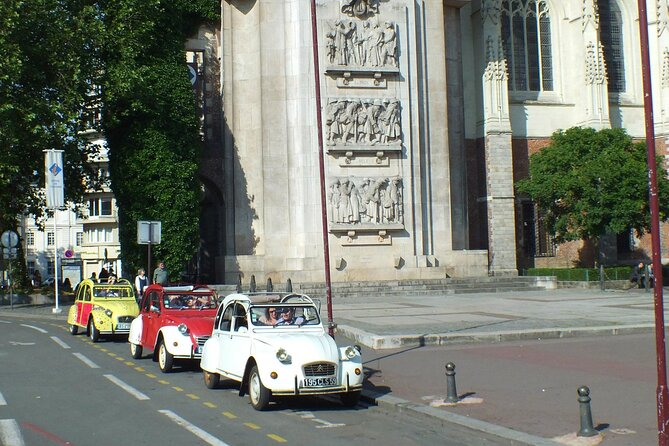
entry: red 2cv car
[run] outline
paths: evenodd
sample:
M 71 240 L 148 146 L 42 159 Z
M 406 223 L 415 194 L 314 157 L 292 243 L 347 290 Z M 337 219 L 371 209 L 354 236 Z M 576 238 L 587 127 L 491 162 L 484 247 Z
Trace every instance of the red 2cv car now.
M 203 344 L 211 335 L 217 307 L 217 296 L 214 290 L 208 287 L 199 285 L 179 286 L 163 286 L 154 284 L 145 289 L 140 305 L 140 315 L 131 323 L 129 336 L 130 352 L 134 359 L 141 358 L 144 349 L 153 351 L 152 360 L 158 361 L 161 371 L 165 373 L 172 371 L 175 359 L 200 360 Z

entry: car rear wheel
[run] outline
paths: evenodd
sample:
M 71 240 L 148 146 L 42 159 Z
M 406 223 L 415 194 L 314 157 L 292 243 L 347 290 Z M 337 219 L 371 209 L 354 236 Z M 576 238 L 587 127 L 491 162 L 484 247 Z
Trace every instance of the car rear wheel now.
M 69 330 L 70 334 L 75 335 L 78 333 L 78 326 L 74 324 L 71 325 Z
M 257 366 L 253 366 L 249 375 L 249 391 L 250 401 L 254 409 L 261 411 L 267 409 L 271 395 L 271 391 L 264 386 L 260 378 Z
M 163 340 L 161 340 L 158 351 L 158 361 L 160 369 L 163 373 L 168 373 L 172 370 L 174 358 L 173 355 L 168 352 Z
M 220 375 L 216 373 L 213 373 L 206 371 L 203 370 L 203 375 L 205 384 L 207 388 L 212 389 L 216 388 L 219 384 L 220 380 Z
M 359 391 L 355 391 L 353 392 L 341 393 L 340 397 L 342 404 L 346 407 L 355 407 L 358 403 L 360 398 L 361 392 Z
M 100 336 L 100 332 L 99 331 L 96 327 L 94 322 L 92 318 L 89 322 L 88 327 L 88 333 L 90 338 L 93 343 L 98 342 Z
M 130 343 L 130 349 L 131 355 L 133 359 L 140 359 L 142 355 L 143 351 L 143 350 L 142 346 L 136 344 Z

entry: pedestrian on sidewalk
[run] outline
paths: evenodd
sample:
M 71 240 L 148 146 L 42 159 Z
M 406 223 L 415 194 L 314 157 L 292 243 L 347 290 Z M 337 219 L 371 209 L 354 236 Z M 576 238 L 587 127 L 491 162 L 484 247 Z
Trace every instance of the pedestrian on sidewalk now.
M 143 268 L 139 268 L 134 283 L 138 301 L 142 299 L 144 289 L 148 284 L 148 279 L 145 274 L 145 270 Z
M 154 270 L 153 277 L 153 284 L 159 284 L 165 286 L 168 282 L 168 271 L 166 270 L 164 261 L 160 261 L 158 267 Z
M 637 285 L 640 288 L 644 288 L 645 276 L 644 266 L 645 266 L 643 262 L 639 262 L 638 264 L 634 266 L 630 277 L 630 282 Z

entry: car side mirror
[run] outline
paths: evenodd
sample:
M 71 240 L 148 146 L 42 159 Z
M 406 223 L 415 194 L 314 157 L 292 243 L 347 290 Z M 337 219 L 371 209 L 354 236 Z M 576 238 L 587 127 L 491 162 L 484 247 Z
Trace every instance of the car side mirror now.
M 152 305 L 151 304 L 150 309 L 151 312 L 160 313 L 160 309 L 157 307 Z

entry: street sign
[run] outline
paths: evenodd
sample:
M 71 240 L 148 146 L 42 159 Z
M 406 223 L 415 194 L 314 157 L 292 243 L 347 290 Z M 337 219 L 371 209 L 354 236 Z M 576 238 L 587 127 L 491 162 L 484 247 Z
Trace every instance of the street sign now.
M 3 248 L 3 258 L 7 260 L 17 259 L 17 249 L 15 248 Z
M 161 221 L 137 221 L 137 244 L 161 244 Z
M 65 257 L 68 258 L 72 258 L 74 254 L 74 251 L 70 249 L 67 249 L 64 253 Z
M 4 231 L 0 237 L 0 241 L 3 247 L 10 248 L 15 248 L 18 244 L 19 238 L 16 232 L 9 230 Z

